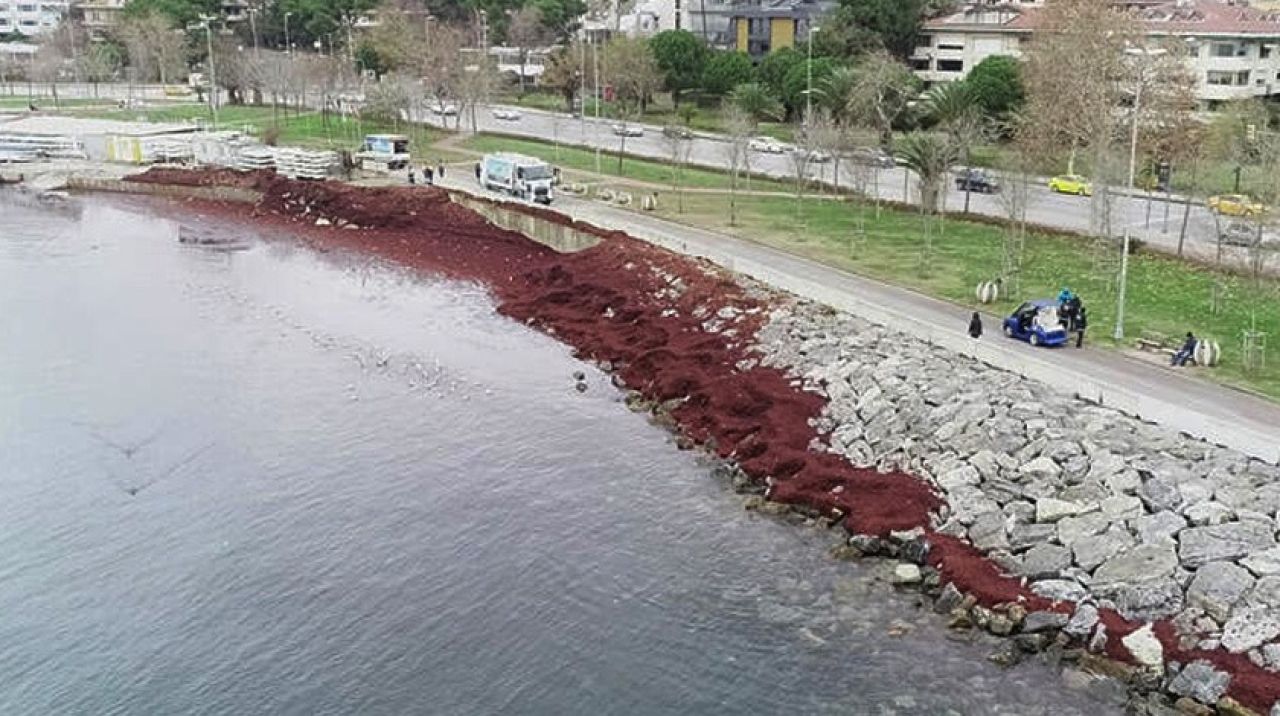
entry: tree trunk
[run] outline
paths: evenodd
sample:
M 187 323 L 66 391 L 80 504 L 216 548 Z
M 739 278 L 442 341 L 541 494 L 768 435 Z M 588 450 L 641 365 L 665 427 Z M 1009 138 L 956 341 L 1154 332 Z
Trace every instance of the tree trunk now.
M 1189 215 L 1191 208 L 1192 191 L 1188 191 L 1185 198 L 1184 205 L 1184 211 L 1181 223 L 1178 244 L 1178 256 L 1183 256 L 1184 244 L 1188 227 Z M 1196 174 L 1198 166 L 1198 162 L 1192 162 L 1192 174 L 1191 187 L 1194 188 L 1196 184 Z

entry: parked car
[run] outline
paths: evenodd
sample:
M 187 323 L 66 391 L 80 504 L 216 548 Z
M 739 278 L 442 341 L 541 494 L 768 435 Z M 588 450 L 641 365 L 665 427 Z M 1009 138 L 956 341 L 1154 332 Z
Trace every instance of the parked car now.
M 1256 227 L 1244 221 L 1231 221 L 1220 229 L 1221 242 L 1226 245 L 1249 247 L 1253 246 L 1259 241 L 1259 231 Z
M 848 155 L 848 159 L 855 164 L 860 164 L 882 168 L 892 168 L 897 165 L 895 159 L 889 154 L 880 148 L 863 147 L 853 149 Z
M 644 131 L 642 127 L 633 125 L 619 124 L 614 124 L 611 128 L 612 133 L 617 136 L 624 137 L 640 137 L 644 136 Z
M 1241 194 L 1233 194 L 1229 195 L 1219 195 L 1210 197 L 1207 203 L 1210 209 L 1222 215 L 1233 216 L 1253 216 L 1264 213 L 1266 209 L 1264 205 L 1251 199 L 1249 196 Z
M 434 114 L 442 116 L 454 116 L 458 114 L 458 109 L 455 104 L 446 102 L 438 102 L 432 106 L 431 110 Z
M 760 136 L 751 139 L 748 143 L 748 148 L 752 151 L 774 154 L 784 154 L 788 147 L 772 137 Z
M 807 151 L 807 161 L 814 163 L 826 163 L 832 161 L 832 154 L 821 150 L 813 149 Z M 796 156 L 805 156 L 805 150 L 797 148 L 792 151 Z
M 670 125 L 663 128 L 663 135 L 670 138 L 685 139 L 685 140 L 693 138 L 693 133 L 688 129 L 684 127 Z
M 503 108 L 496 108 L 492 110 L 492 116 L 496 119 L 504 121 L 517 121 L 521 119 L 522 115 L 518 110 Z
M 1067 333 L 1058 316 L 1058 301 L 1050 299 L 1042 299 L 1024 302 L 1003 320 L 1003 331 L 1006 336 L 1028 342 L 1034 346 L 1045 346 L 1050 347 L 1062 345 L 1067 342 Z
M 1069 174 L 1052 177 L 1049 181 L 1048 188 L 1052 191 L 1057 193 L 1072 194 L 1082 196 L 1091 196 L 1092 192 L 1091 183 L 1084 177 L 1079 175 Z
M 1000 189 L 1000 185 L 997 179 L 982 169 L 967 169 L 960 172 L 955 181 L 956 189 L 990 194 L 997 193 Z

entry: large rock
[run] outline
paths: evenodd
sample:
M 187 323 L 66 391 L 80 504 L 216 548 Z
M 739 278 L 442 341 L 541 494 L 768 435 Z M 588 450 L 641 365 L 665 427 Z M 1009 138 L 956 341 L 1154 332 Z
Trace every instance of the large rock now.
M 1008 549 L 1009 545 L 1005 527 L 1006 517 L 1002 512 L 989 512 L 978 516 L 968 531 L 969 538 L 973 545 L 984 552 L 996 549 Z
M 1075 564 L 1086 570 L 1092 570 L 1107 560 L 1112 558 L 1133 546 L 1135 540 L 1124 528 L 1115 527 L 1102 534 L 1083 537 L 1075 541 L 1072 547 Z
M 1119 495 L 1103 499 L 1100 504 L 1102 513 L 1114 522 L 1139 517 L 1144 514 L 1142 501 L 1136 497 L 1125 495 Z
M 1080 515 L 1090 510 L 1088 506 L 1075 502 L 1062 500 L 1050 497 L 1043 497 L 1036 500 L 1036 521 L 1044 523 L 1055 522 L 1064 518 Z
M 1061 472 L 1061 468 L 1050 458 L 1046 456 L 1041 456 L 1030 460 L 1019 467 L 1018 472 L 1024 475 L 1035 478 L 1056 478 Z
M 1205 501 L 1193 505 L 1184 509 L 1183 513 L 1193 526 L 1218 525 L 1230 521 L 1235 515 L 1235 510 L 1215 501 Z
M 1280 547 L 1274 547 L 1267 550 L 1252 553 L 1240 560 L 1240 564 L 1259 577 L 1280 575 Z
M 1179 557 L 1186 567 L 1195 568 L 1211 562 L 1238 558 L 1276 546 L 1272 524 L 1255 521 L 1244 521 L 1218 525 L 1188 528 L 1179 534 Z
M 1258 647 L 1280 635 L 1280 621 L 1268 610 L 1253 608 L 1239 612 L 1224 624 L 1221 640 L 1222 647 L 1233 653 L 1242 653 Z
M 1187 606 L 1199 608 L 1219 622 L 1227 621 L 1232 609 L 1254 585 L 1254 579 L 1247 570 L 1231 562 L 1211 562 L 1197 569 L 1187 592 Z
M 1182 497 L 1175 483 L 1158 477 L 1149 477 L 1144 479 L 1138 490 L 1138 495 L 1147 506 L 1151 512 L 1158 512 L 1164 510 L 1175 510 L 1182 504 Z
M 1067 625 L 1069 618 L 1066 614 L 1049 611 L 1034 611 L 1027 614 L 1023 621 L 1022 632 L 1027 633 L 1035 633 L 1061 629 Z
M 1215 668 L 1209 661 L 1197 660 L 1185 666 L 1169 683 L 1168 689 L 1177 695 L 1190 697 L 1204 704 L 1215 704 L 1227 692 L 1231 679 L 1230 675 Z
M 1016 523 L 1009 531 L 1009 545 L 1017 553 L 1039 544 L 1051 541 L 1056 533 L 1054 525 L 1042 523 Z
M 949 470 L 938 476 L 936 480 L 939 486 L 948 491 L 963 485 L 978 485 L 981 481 L 981 477 L 977 469 L 971 465 L 966 464 Z
M 1111 602 L 1114 607 L 1123 617 L 1132 621 L 1152 621 L 1172 616 L 1183 609 L 1183 590 L 1179 582 L 1172 578 L 1163 578 L 1156 580 L 1138 583 L 1112 583 L 1094 586 L 1093 593 L 1097 598 Z
M 1136 584 L 1155 581 L 1171 576 L 1178 564 L 1172 540 L 1138 545 L 1104 562 L 1095 572 L 1093 584 L 1098 586 L 1116 584 Z
M 1075 517 L 1065 517 L 1056 522 L 1056 527 L 1058 540 L 1062 545 L 1071 546 L 1079 539 L 1083 537 L 1099 534 L 1107 528 L 1110 522 L 1106 515 L 1100 512 L 1095 512 Z
M 1032 591 L 1039 596 L 1055 601 L 1079 602 L 1087 596 L 1087 591 L 1080 583 L 1070 579 L 1047 579 L 1034 582 L 1031 586 Z
M 1021 573 L 1031 580 L 1055 577 L 1063 570 L 1071 566 L 1072 552 L 1065 547 L 1048 543 L 1033 546 L 1022 558 Z
M 1131 521 L 1130 525 L 1138 535 L 1140 541 L 1144 543 L 1152 543 L 1161 542 L 1176 536 L 1187 527 L 1187 521 L 1174 511 L 1162 511 L 1154 514 L 1142 516 Z
M 1080 604 L 1072 615 L 1063 629 L 1069 635 L 1082 639 L 1088 636 L 1099 621 L 1099 612 L 1095 606 L 1088 604 Z
M 1247 601 L 1250 606 L 1263 607 L 1274 609 L 1280 609 L 1280 576 L 1268 576 L 1258 579 L 1247 597 Z
M 1121 642 L 1134 658 L 1135 662 L 1142 666 L 1155 669 L 1163 669 L 1163 647 L 1152 631 L 1152 625 L 1148 624 L 1124 637 Z

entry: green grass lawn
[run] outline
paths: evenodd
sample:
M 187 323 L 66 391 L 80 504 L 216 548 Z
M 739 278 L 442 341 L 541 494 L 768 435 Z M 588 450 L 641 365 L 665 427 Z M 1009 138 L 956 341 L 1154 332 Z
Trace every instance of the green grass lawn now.
M 974 304 L 975 285 L 998 277 L 1002 261 L 1002 229 L 987 224 L 949 219 L 939 228 L 935 220 L 932 255 L 922 271 L 924 220 L 917 214 L 883 207 L 877 219 L 873 207 L 862 203 L 807 200 L 802 206 L 804 221 L 798 219 L 793 198 L 755 197 L 739 203 L 739 226 L 728 227 L 727 196 L 702 194 L 685 196 L 685 213 L 677 214 L 673 202 L 667 201 L 658 212 L 677 221 L 728 232 L 832 265 L 968 305 Z M 1155 254 L 1131 255 L 1126 315 L 1126 346 L 1147 329 L 1176 337 L 1189 330 L 1222 343 L 1223 365 L 1202 373 L 1213 379 L 1280 398 L 1280 356 L 1267 361 L 1267 368 L 1249 375 L 1241 367 L 1242 331 L 1253 325 L 1272 336 L 1280 333 L 1280 284 L 1270 279 L 1257 286 L 1252 280 Z M 1026 238 L 1021 294 L 1008 298 L 991 308 L 1004 313 L 1022 299 L 1053 296 L 1065 285 L 1082 294 L 1090 313 L 1089 342 L 1115 345 L 1111 339 L 1116 311 L 1116 295 L 1109 281 L 1095 273 L 1087 239 L 1033 234 Z M 1216 283 L 1225 296 L 1219 311 L 1210 311 Z
M 566 169 L 593 173 L 596 168 L 596 153 L 592 150 L 563 145 L 559 147 L 537 140 L 483 134 L 468 138 L 461 146 L 472 151 L 485 153 L 503 151 L 520 153 L 540 158 Z M 637 181 L 668 185 L 672 183 L 674 167 L 663 162 L 625 157 L 619 174 L 617 156 L 608 152 L 601 152 L 600 173 Z M 684 187 L 728 189 L 731 177 L 724 173 L 685 166 L 682 183 Z M 752 190 L 775 191 L 792 191 L 791 185 L 772 180 L 751 179 Z M 746 182 L 744 178 L 739 180 L 739 188 L 746 189 Z

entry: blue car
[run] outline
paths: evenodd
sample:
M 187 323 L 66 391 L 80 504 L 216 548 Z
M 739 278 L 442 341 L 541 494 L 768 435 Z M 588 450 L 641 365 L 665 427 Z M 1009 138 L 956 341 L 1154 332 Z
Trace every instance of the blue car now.
M 1032 346 L 1045 346 L 1052 347 L 1061 345 L 1067 342 L 1068 337 L 1066 329 L 1061 323 L 1058 313 L 1058 302 L 1050 298 L 1023 302 L 1003 323 L 1003 332 L 1009 337 L 1029 342 Z

